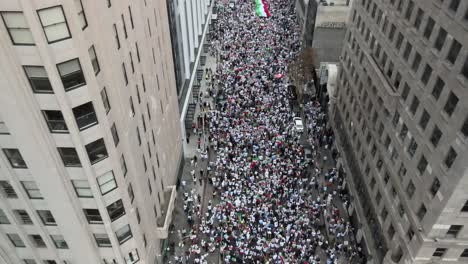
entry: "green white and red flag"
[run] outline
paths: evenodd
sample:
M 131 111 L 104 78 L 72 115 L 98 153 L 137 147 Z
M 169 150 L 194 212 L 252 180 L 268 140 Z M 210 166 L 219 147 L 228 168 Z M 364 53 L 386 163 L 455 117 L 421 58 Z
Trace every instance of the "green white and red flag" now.
M 268 9 L 268 7 L 266 3 L 266 0 L 254 0 L 255 2 L 255 12 L 257 16 L 262 17 L 270 17 L 270 13 Z

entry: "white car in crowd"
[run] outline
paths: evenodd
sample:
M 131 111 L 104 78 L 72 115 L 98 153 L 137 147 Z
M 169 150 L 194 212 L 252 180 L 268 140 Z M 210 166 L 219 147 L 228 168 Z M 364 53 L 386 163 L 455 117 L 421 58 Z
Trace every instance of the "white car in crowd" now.
M 300 117 L 295 117 L 293 118 L 294 124 L 294 130 L 299 133 L 303 133 L 304 129 L 303 121 L 302 120 Z

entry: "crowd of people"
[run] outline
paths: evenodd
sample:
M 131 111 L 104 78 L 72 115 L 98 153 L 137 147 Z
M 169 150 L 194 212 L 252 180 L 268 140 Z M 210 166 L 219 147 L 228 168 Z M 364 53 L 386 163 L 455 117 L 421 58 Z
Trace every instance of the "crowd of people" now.
M 225 100 L 217 103 L 206 114 L 206 120 L 209 124 L 209 138 L 204 150 L 198 152 L 214 152 L 206 173 L 196 171 L 197 158 L 192 159 L 192 175 L 194 183 L 202 183 L 202 178 L 208 179 L 215 189 L 204 211 L 200 195 L 191 190 L 184 190 L 184 211 L 187 215 L 190 228 L 179 231 L 182 238 L 178 246 L 187 249 L 175 257 L 176 263 L 209 263 L 208 258 L 211 254 L 220 254 L 222 263 L 357 263 L 362 255 L 358 246 L 352 243 L 353 231 L 337 205 L 342 202 L 347 203 L 347 194 L 342 188 L 343 178 L 332 165 L 337 153 L 332 150 L 333 132 L 327 125 L 326 115 L 317 101 L 305 102 L 303 118 L 307 128 L 303 135 L 294 130 L 293 117 L 298 114 L 290 110 L 286 87 L 288 83 L 287 66 L 301 48 L 294 8 L 294 1 L 280 0 L 267 1 L 271 17 L 261 18 L 254 15 L 254 0 L 237 0 L 233 7 L 226 1 L 219 1 L 217 28 L 211 34 L 211 52 L 220 58 L 215 72 L 211 73 L 210 95 L 221 94 Z M 312 152 L 312 158 L 307 159 L 304 153 L 304 137 Z

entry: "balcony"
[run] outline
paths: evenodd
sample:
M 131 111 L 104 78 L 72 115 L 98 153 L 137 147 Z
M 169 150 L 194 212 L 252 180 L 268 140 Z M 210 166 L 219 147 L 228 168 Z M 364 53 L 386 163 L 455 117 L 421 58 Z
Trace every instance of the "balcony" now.
M 167 187 L 164 191 L 164 202 L 161 206 L 162 215 L 158 217 L 157 222 L 156 232 L 156 236 L 160 239 L 164 239 L 168 238 L 169 231 L 169 227 L 172 221 L 172 216 L 174 208 L 176 196 L 177 195 L 176 186 L 172 185 Z

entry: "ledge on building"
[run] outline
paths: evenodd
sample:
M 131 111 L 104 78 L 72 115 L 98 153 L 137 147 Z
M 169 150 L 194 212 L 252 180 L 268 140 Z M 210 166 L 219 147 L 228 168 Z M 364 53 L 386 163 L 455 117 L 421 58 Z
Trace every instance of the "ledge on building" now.
M 161 205 L 161 209 L 162 215 L 158 217 L 157 221 L 156 234 L 159 239 L 164 239 L 168 238 L 169 230 L 172 220 L 172 216 L 174 209 L 175 201 L 177 193 L 175 184 L 167 187 L 164 191 L 164 201 Z

